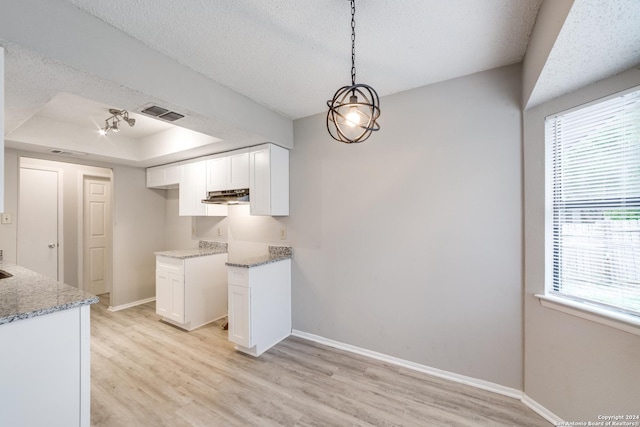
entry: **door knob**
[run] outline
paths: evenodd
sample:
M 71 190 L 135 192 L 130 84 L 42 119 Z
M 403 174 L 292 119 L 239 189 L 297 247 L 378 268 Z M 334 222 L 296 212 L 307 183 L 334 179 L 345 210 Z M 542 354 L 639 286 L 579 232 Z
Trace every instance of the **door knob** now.
M 48 244 L 48 247 L 51 248 L 55 248 L 56 246 L 56 244 L 55 243 L 52 243 Z

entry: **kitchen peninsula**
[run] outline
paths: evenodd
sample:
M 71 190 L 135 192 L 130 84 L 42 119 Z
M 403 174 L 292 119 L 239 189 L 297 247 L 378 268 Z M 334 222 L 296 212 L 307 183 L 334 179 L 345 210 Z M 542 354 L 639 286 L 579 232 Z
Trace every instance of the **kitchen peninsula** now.
M 156 252 L 156 313 L 162 316 L 162 320 L 180 328 L 190 331 L 224 317 L 227 315 L 227 288 L 225 262 L 227 258 L 228 247 L 227 243 L 211 241 L 200 241 L 197 249 Z
M 99 301 L 97 297 L 18 266 L 9 265 L 2 268 L 13 277 L 0 279 L 0 342 L 2 346 L 0 359 L 0 425 L 15 426 L 77 426 L 88 427 L 90 423 L 90 328 L 89 306 Z
M 229 340 L 235 343 L 236 350 L 257 357 L 291 334 L 291 268 L 292 248 L 283 246 L 269 246 L 267 255 L 243 259 L 231 258 L 226 264 L 228 268 L 228 300 Z

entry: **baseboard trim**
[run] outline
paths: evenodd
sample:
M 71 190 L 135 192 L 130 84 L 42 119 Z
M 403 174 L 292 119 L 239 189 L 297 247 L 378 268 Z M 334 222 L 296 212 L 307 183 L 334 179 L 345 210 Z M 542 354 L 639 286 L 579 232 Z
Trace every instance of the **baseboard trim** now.
M 155 301 L 157 297 L 151 297 L 144 299 L 140 300 L 129 303 L 116 306 L 110 306 L 109 305 L 108 310 L 112 312 L 115 312 L 129 308 L 140 305 Z
M 563 421 L 560 418 L 534 400 L 527 396 L 523 391 L 491 382 L 458 374 L 391 356 L 351 345 L 294 329 L 291 335 L 331 347 L 385 362 L 391 364 L 459 383 L 519 400 L 526 406 L 551 423 L 558 423 Z
M 562 425 L 565 421 L 542 405 L 525 394 L 523 393 L 521 400 L 523 404 L 554 425 Z

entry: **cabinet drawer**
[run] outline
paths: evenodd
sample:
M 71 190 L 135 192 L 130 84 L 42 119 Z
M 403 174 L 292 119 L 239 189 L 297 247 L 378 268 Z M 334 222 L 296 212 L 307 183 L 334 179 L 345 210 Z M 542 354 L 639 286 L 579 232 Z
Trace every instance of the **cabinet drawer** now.
M 184 260 L 176 258 L 172 258 L 168 257 L 158 256 L 156 259 L 156 269 L 162 269 L 171 271 L 179 274 L 184 272 Z
M 231 285 L 249 286 L 249 268 L 232 267 L 228 267 L 228 283 Z

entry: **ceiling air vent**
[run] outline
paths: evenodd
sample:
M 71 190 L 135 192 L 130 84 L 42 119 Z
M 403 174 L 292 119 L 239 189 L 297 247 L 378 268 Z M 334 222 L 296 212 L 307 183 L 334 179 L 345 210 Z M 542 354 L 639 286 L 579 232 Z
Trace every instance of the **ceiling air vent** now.
M 173 122 L 184 117 L 184 115 L 177 113 L 155 105 L 151 105 L 141 110 L 141 113 L 160 119 L 171 122 Z
M 81 156 L 88 155 L 86 154 L 88 153 L 71 151 L 58 149 L 53 148 L 55 149 L 46 150 L 50 153 L 59 155 L 76 156 L 80 155 Z

